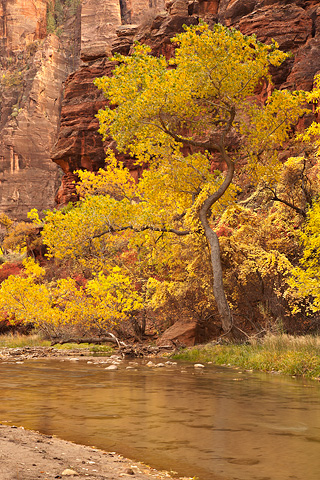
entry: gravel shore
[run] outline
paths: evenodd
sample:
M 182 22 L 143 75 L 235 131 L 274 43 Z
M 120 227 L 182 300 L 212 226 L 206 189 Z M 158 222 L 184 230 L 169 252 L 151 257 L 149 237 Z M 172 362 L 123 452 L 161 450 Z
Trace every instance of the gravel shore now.
M 44 435 L 37 432 L 26 430 L 22 427 L 0 425 L 0 480 L 48 480 L 55 479 L 100 480 L 117 480 L 128 478 L 135 480 L 167 480 L 171 478 L 167 472 L 159 472 L 149 467 L 139 463 L 135 463 L 113 452 L 107 452 L 91 447 L 76 444 L 59 439 L 49 435 Z

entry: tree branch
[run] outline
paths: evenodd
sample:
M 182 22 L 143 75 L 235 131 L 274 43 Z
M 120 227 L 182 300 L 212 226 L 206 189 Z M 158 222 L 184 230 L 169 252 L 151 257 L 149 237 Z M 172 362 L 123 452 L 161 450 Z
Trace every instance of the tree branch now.
M 187 137 L 182 137 L 173 132 L 167 128 L 163 119 L 161 115 L 161 112 L 159 112 L 159 118 L 163 131 L 168 135 L 178 142 L 182 143 L 185 145 L 193 146 L 201 148 L 208 150 L 212 150 L 219 151 L 219 147 L 217 143 L 210 141 L 212 140 L 202 141 L 198 141 L 186 138 Z
M 290 208 L 291 208 L 299 214 L 303 216 L 303 218 L 307 218 L 307 214 L 306 213 L 302 208 L 298 207 L 292 203 L 284 199 L 279 198 L 277 195 L 275 190 L 268 186 L 266 186 L 266 189 L 270 190 L 272 192 L 273 196 L 272 201 L 276 201 L 277 202 L 282 203 Z
M 130 226 L 116 227 L 110 226 L 108 230 L 105 231 L 95 235 L 91 237 L 92 239 L 97 238 L 99 238 L 107 234 L 120 232 L 123 231 L 127 230 L 131 230 L 135 232 L 142 232 L 148 230 L 165 233 L 172 233 L 179 236 L 185 236 L 191 234 L 191 232 L 189 231 L 179 230 L 171 228 L 164 228 L 148 226 L 143 226 L 139 228 L 133 227 L 132 225 L 128 225 Z

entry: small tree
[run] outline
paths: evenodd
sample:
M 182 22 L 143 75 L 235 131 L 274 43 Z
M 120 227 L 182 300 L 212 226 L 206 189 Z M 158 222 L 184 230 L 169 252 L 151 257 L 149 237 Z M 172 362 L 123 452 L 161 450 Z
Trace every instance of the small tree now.
M 159 183 L 156 171 L 159 167 L 163 175 L 161 188 L 165 190 L 169 184 L 176 203 L 175 213 L 170 219 L 180 216 L 189 232 L 203 233 L 210 248 L 213 277 L 213 289 L 224 332 L 230 332 L 233 328 L 233 320 L 224 291 L 218 238 L 212 227 L 213 219 L 212 215 L 223 208 L 234 178 L 236 164 L 246 163 L 247 176 L 266 179 L 277 174 L 279 164 L 276 149 L 288 140 L 291 127 L 302 113 L 303 94 L 296 92 L 274 91 L 264 106 L 256 100 L 255 94 L 262 86 L 262 82 L 270 82 L 269 65 L 278 66 L 289 56 L 277 49 L 277 44 L 265 45 L 257 41 L 255 36 L 249 37 L 218 24 L 211 31 L 206 24 L 186 28 L 184 32 L 171 40 L 176 44 L 175 58 L 168 61 L 163 57 L 156 58 L 151 55 L 148 47 L 137 44 L 131 57 L 116 55 L 113 60 L 117 62 L 112 77 L 105 77 L 95 80 L 96 85 L 101 88 L 110 104 L 99 112 L 100 130 L 104 137 L 111 136 L 116 140 L 118 150 L 135 156 L 137 163 L 147 163 Z M 182 235 L 182 230 L 178 231 L 164 222 L 161 230 Z M 145 223 L 145 227 L 155 228 L 152 224 Z

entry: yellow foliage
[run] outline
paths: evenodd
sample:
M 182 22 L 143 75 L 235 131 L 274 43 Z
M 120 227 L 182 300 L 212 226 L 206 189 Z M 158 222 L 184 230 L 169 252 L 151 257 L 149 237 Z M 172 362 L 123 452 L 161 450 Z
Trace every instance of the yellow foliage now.
M 44 281 L 40 282 L 45 270 L 31 259 L 26 259 L 24 263 L 24 273 L 18 276 L 11 275 L 7 280 L 3 281 L 0 287 L 0 311 L 5 312 L 13 322 L 31 323 L 48 334 L 54 335 L 62 326 L 75 327 L 83 331 L 95 331 L 102 333 L 127 320 L 132 313 L 142 308 L 142 299 L 140 295 L 132 286 L 131 279 L 122 273 L 119 268 L 113 268 L 108 276 L 100 272 L 93 280 L 88 281 L 86 287 L 79 287 L 74 279 L 70 278 L 58 280 L 51 284 Z
M 219 217 L 234 230 L 230 237 L 220 237 L 225 261 L 229 263 L 227 280 L 231 286 L 231 272 L 235 272 L 244 286 L 252 276 L 270 280 L 276 275 L 280 284 L 290 269 L 283 240 L 270 240 L 261 219 L 252 212 L 235 206 L 240 189 L 233 180 L 233 166 L 240 161 L 253 181 L 271 182 L 280 179 L 282 169 L 277 150 L 289 139 L 292 126 L 304 112 L 305 95 L 301 92 L 274 91 L 265 106 L 257 103 L 254 96 L 262 78 L 270 82 L 269 66 L 279 66 L 288 56 L 277 48 L 277 44 L 263 45 L 253 36 L 249 37 L 218 24 L 211 30 L 204 24 L 185 28 L 185 32 L 172 39 L 177 46 L 174 58 L 167 62 L 165 58 L 151 56 L 149 47 L 137 44 L 131 56 L 117 55 L 113 60 L 117 61 L 113 76 L 96 79 L 95 84 L 102 89 L 109 102 L 107 107 L 99 112 L 100 131 L 105 137 L 111 135 L 116 141 L 118 150 L 134 155 L 136 163 L 147 166 L 137 184 L 132 180 L 129 170 L 119 163 L 112 152 L 108 152 L 106 168 L 96 173 L 78 172 L 80 179 L 78 189 L 81 199 L 78 204 L 65 211 L 47 212 L 43 222 L 42 236 L 50 255 L 58 259 L 68 258 L 90 268 L 93 277 L 82 290 L 69 279 L 49 287 L 54 300 L 51 308 L 61 311 L 67 322 L 103 326 L 109 321 L 117 323 L 127 318 L 128 312 L 142 307 L 142 299 L 130 285 L 132 276 L 136 275 L 143 285 L 147 282 L 148 305 L 153 308 L 168 306 L 168 299 L 178 305 L 186 301 L 199 317 L 206 317 L 212 306 L 212 276 L 201 211 L 208 200 L 212 201 L 206 215 L 212 228 L 219 227 Z M 135 261 L 127 262 L 125 253 L 133 251 Z M 274 283 L 275 292 L 283 292 L 282 286 Z M 228 294 L 234 299 L 241 294 L 237 290 Z M 270 231 L 278 231 L 270 218 Z M 33 221 L 40 222 L 36 212 L 32 212 Z M 116 265 L 121 266 L 121 271 L 113 270 Z M 233 226 L 237 214 L 239 224 Z
M 219 239 L 220 243 L 225 280 L 225 285 L 232 307 L 254 323 L 265 322 L 271 325 L 279 318 L 291 314 L 290 308 L 295 300 L 290 284 L 290 280 L 294 271 L 294 266 L 292 262 L 298 256 L 300 251 L 298 233 L 288 222 L 284 222 L 277 211 L 268 213 L 256 211 L 237 205 L 226 210 L 220 220 L 217 230 L 220 235 Z
M 307 221 L 303 229 L 300 230 L 300 236 L 303 247 L 303 256 L 300 263 L 300 266 L 295 268 L 294 272 L 294 276 L 291 281 L 291 285 L 296 294 L 297 301 L 294 307 L 295 311 L 299 311 L 299 304 L 303 299 L 312 300 L 309 304 L 309 312 L 318 312 L 320 309 L 320 282 L 319 284 L 320 275 L 320 206 L 319 202 L 315 202 L 308 213 Z
M 0 225 L 4 226 L 6 228 L 7 232 L 13 224 L 14 223 L 6 214 L 2 213 L 1 215 L 0 213 Z
M 13 251 L 23 251 L 27 246 L 27 249 L 35 249 L 41 247 L 41 239 L 36 232 L 33 224 L 25 222 L 19 222 L 15 224 L 13 222 L 8 229 L 5 237 L 3 243 L 3 248 Z

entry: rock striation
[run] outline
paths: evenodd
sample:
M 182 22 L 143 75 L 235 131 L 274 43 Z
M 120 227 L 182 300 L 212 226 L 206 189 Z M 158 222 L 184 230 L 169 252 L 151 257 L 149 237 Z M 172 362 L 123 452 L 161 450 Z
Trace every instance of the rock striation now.
M 59 185 L 61 175 L 57 166 L 51 159 L 51 151 L 57 136 L 60 119 L 60 113 L 64 82 L 71 71 L 79 66 L 79 8 L 70 15 L 66 9 L 64 13 L 59 35 L 47 32 L 47 14 L 48 2 L 41 0 L 35 2 L 17 0 L 10 2 L 2 1 L 0 15 L 0 42 L 1 48 L 0 71 L 1 112 L 0 161 L 0 211 L 15 219 L 25 219 L 28 211 L 32 208 L 42 209 L 54 206 L 55 192 Z

